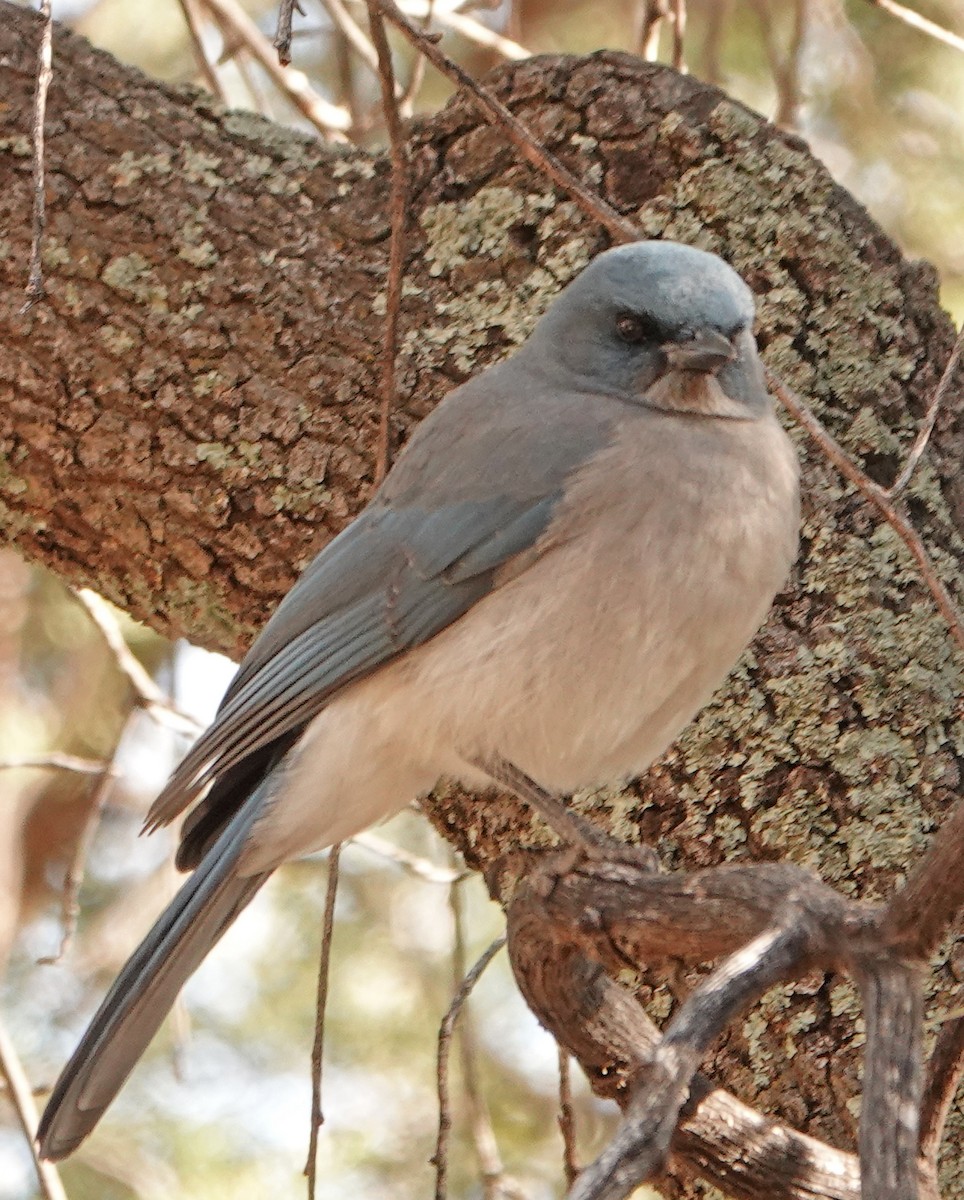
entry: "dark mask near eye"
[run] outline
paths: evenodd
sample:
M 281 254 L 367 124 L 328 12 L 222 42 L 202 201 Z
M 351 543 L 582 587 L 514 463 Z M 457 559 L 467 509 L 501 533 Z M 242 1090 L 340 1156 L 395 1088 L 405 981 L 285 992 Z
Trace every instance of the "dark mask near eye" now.
M 665 332 L 656 320 L 644 313 L 636 313 L 628 311 L 624 311 L 617 314 L 615 321 L 615 330 L 619 339 L 628 345 L 659 344 L 665 339 Z

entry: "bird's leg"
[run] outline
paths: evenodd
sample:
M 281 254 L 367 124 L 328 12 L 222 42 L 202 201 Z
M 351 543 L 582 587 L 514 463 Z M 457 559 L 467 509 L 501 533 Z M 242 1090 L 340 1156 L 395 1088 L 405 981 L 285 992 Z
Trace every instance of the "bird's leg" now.
M 473 764 L 496 782 L 505 787 L 537 811 L 557 836 L 567 845 L 594 859 L 621 860 L 630 858 L 635 865 L 654 871 L 658 864 L 655 854 L 646 847 L 631 846 L 612 837 L 580 814 L 571 810 L 560 797 L 548 791 L 512 763 L 497 754 L 473 760 Z

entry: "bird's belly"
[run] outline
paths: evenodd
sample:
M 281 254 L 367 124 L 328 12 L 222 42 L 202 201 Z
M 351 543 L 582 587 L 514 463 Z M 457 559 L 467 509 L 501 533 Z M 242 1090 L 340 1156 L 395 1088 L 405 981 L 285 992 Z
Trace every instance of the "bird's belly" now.
M 423 736 L 428 744 L 438 739 L 439 761 L 453 751 L 464 760 L 498 753 L 547 787 L 564 793 L 642 772 L 671 742 L 716 689 L 760 623 L 786 570 L 786 558 L 748 588 L 744 570 L 733 570 L 737 558 L 717 546 L 718 555 L 667 554 L 657 570 L 646 553 L 632 554 L 623 540 L 588 556 L 582 543 L 558 549 L 475 607 L 472 618 L 445 631 L 413 657 L 413 709 L 427 718 Z M 445 697 L 445 711 L 437 711 L 436 697 Z

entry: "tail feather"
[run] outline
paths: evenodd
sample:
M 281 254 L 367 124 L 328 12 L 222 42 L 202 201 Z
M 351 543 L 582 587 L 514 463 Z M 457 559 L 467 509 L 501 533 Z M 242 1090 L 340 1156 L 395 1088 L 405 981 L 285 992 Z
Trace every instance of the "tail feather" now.
M 268 878 L 269 873 L 243 877 L 233 871 L 262 803 L 263 787 L 250 796 L 122 969 L 56 1084 L 42 1118 L 37 1137 L 41 1158 L 57 1161 L 71 1153 L 92 1130 L 129 1075 L 175 1001 L 180 989 L 219 939 Z

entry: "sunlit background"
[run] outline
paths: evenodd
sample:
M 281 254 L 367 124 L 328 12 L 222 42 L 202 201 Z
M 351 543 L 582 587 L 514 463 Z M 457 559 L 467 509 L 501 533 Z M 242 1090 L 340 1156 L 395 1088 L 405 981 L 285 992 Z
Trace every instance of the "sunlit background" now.
M 0 1011 L 10 1037 L 38 1089 L 50 1084 L 114 973 L 177 885 L 168 833 L 137 839 L 141 816 L 189 741 L 180 721 L 131 711 L 132 691 L 87 609 L 54 579 L 0 552 L 0 948 L 8 958 Z M 309 1063 L 325 876 L 324 859 L 283 869 L 200 970 L 180 1007 L 98 1131 L 62 1172 L 71 1200 L 141 1197 L 236 1198 L 302 1195 L 310 1100 Z M 686 68 L 796 131 L 910 255 L 928 258 L 940 269 L 947 308 L 964 314 L 964 54 L 870 1 L 690 0 L 683 46 Z M 324 1075 L 325 1124 L 320 1141 L 319 1195 L 330 1200 L 408 1200 L 433 1194 L 436 1034 L 458 978 L 501 931 L 501 915 L 416 813 L 410 811 L 376 833 L 416 865 L 363 845 L 345 849 L 336 916 Z M 455 1049 L 450 1194 L 456 1198 L 518 1196 L 541 1200 L 564 1191 L 557 1121 L 557 1054 L 517 996 L 503 954 L 482 977 L 467 1017 L 478 1081 L 468 1086 Z M 217 87 L 227 103 L 312 129 L 237 30 L 238 11 L 248 12 L 268 43 L 274 35 L 275 5 L 220 0 L 54 0 L 56 15 L 112 54 L 165 81 Z M 435 0 L 432 26 L 445 33 L 444 48 L 476 75 L 521 54 L 639 48 L 642 5 L 635 0 L 532 0 L 474 4 Z M 320 96 L 350 113 L 349 136 L 376 151 L 384 142 L 376 77 L 319 0 L 305 0 L 293 44 L 294 66 Z M 117 615 L 127 643 L 178 709 L 206 723 L 234 668 L 184 643 L 173 646 Z M 0 1102 L 0 1200 L 24 1200 L 37 1194 L 32 1165 L 11 1110 Z M 406 46 L 397 45 L 398 72 L 415 114 L 436 110 L 450 89 L 430 68 L 421 75 Z M 614 1116 L 576 1080 L 579 1152 L 584 1159 L 600 1146 Z M 47 964 L 62 942 L 64 877 L 74 859 L 82 869 L 79 926 L 59 962 Z M 12 769 L 9 763 L 54 751 L 114 767 L 109 789 L 94 775 L 52 766 Z M 914 10 L 945 29 L 964 36 L 964 2 L 914 0 Z M 505 1175 L 485 1179 L 478 1148 L 487 1145 L 487 1109 Z M 655 48 L 665 61 L 674 53 L 668 21 Z M 96 831 L 89 852 L 77 859 L 74 848 L 85 830 Z M 366 29 L 364 5 L 346 0 L 348 16 Z M 424 18 L 425 0 L 410 0 L 404 11 Z M 91 802 L 103 800 L 99 822 L 90 823 Z

